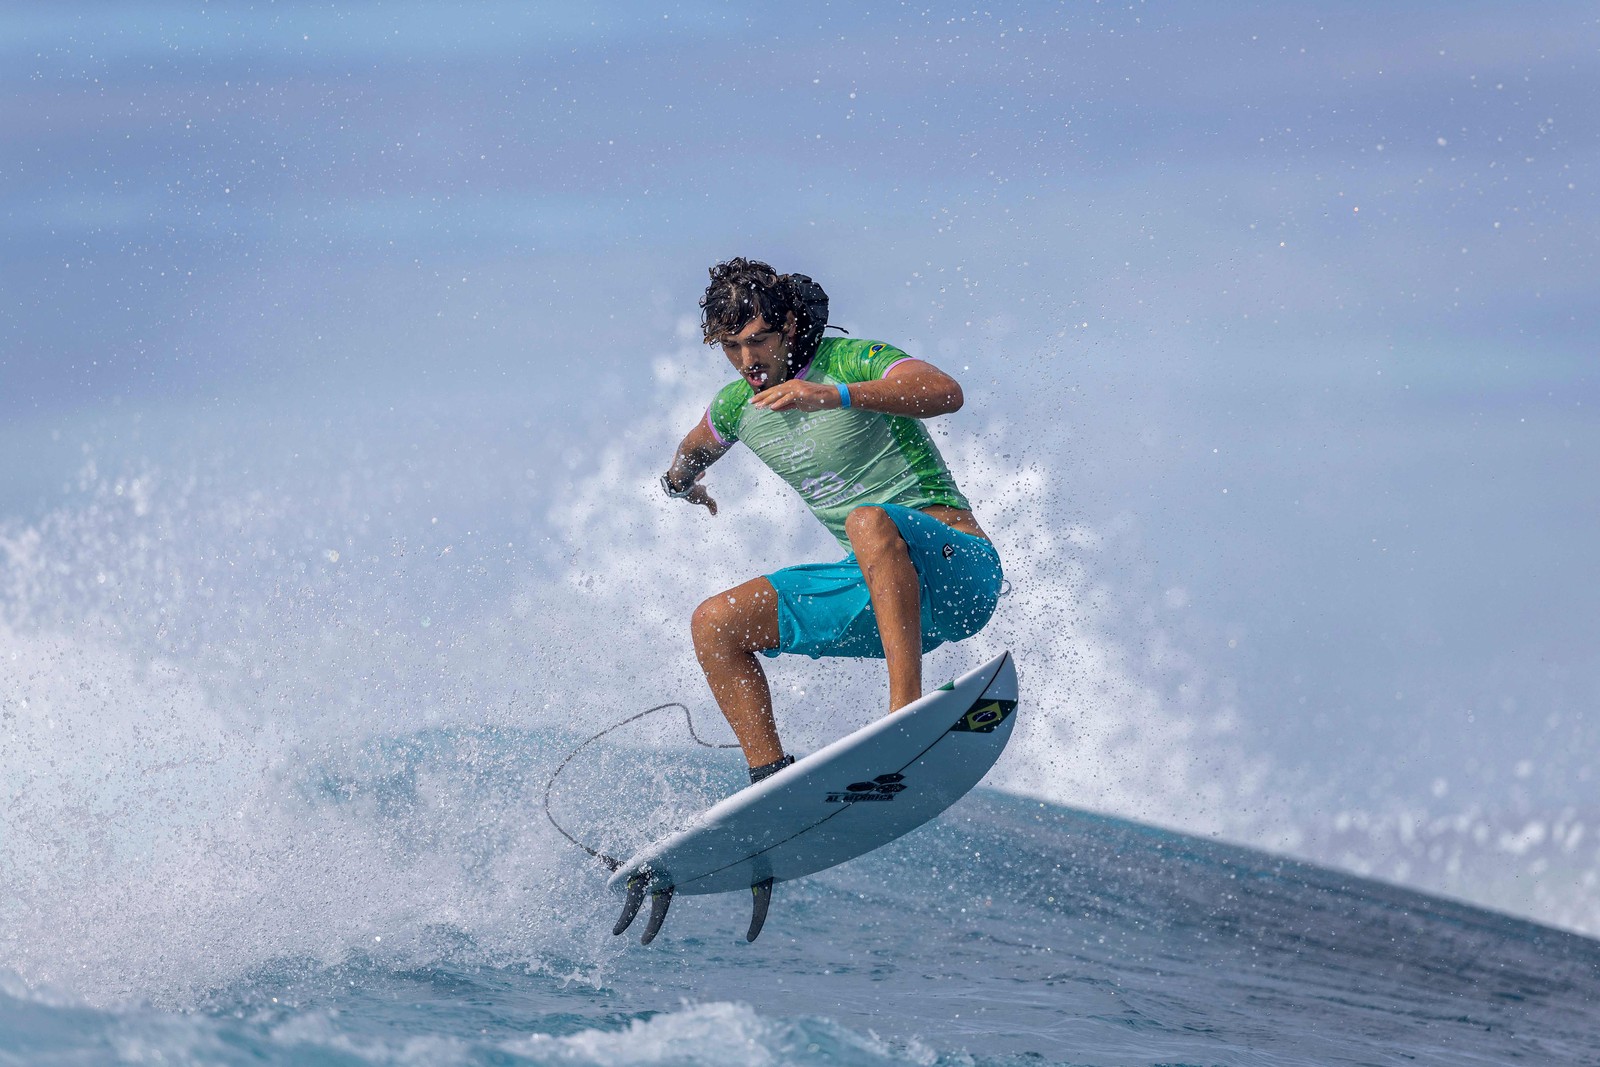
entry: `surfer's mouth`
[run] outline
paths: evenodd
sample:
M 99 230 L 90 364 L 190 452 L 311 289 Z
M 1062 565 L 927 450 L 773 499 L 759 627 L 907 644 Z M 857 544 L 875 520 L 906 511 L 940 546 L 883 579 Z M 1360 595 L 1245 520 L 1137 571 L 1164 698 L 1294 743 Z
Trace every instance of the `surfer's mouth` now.
M 757 391 L 764 389 L 768 384 L 770 375 L 767 369 L 763 367 L 752 367 L 744 370 L 744 376 Z

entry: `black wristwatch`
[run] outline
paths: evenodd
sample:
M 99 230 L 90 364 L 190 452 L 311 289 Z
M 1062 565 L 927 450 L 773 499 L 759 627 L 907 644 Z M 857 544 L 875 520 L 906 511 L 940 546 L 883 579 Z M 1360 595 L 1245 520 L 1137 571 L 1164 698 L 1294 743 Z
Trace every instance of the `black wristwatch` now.
M 674 488 L 667 473 L 662 475 L 660 477 L 660 483 L 664 492 L 668 497 L 676 499 L 687 497 L 695 487 L 695 481 L 691 479 L 688 485 L 680 490 Z

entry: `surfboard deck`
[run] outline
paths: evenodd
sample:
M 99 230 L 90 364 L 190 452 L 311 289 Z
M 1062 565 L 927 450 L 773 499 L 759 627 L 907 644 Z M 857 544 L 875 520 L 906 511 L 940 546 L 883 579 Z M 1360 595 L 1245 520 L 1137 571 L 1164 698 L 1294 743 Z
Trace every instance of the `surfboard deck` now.
M 1008 652 L 1003 654 L 891 715 L 879 719 L 707 809 L 688 826 L 645 847 L 618 867 L 608 884 L 628 890 L 623 915 L 614 932 L 620 934 L 631 923 L 648 892 L 654 903 L 643 941 L 653 940 L 673 896 L 751 890 L 754 909 L 749 941 L 760 931 L 773 884 L 815 873 L 879 848 L 932 819 L 973 788 L 1001 755 L 1012 731 L 1018 691 L 1015 663 Z

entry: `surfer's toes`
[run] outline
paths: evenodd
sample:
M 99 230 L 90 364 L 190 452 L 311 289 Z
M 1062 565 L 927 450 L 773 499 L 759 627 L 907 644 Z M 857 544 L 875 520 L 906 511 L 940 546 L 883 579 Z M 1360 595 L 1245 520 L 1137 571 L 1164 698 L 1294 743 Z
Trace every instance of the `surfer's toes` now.
M 752 785 L 757 783 L 774 774 L 795 762 L 795 757 L 791 755 L 786 755 L 773 762 L 749 769 L 750 780 Z

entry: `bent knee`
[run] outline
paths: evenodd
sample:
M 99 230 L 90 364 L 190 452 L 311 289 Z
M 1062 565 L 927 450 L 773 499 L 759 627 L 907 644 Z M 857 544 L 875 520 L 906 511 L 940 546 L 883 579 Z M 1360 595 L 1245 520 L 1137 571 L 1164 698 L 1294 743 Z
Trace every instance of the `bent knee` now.
M 866 505 L 854 509 L 846 518 L 845 531 L 858 558 L 868 555 L 904 548 L 904 540 L 894 520 L 886 510 L 878 506 Z
M 723 593 L 706 599 L 695 608 L 691 616 L 690 625 L 693 641 L 697 647 L 718 643 L 721 636 L 729 633 L 732 628 L 732 619 L 727 594 Z
M 764 629 L 760 615 L 764 609 L 775 613 L 776 609 L 770 605 L 770 598 L 743 590 L 731 590 L 714 595 L 701 602 L 693 611 L 690 622 L 692 639 L 697 650 L 756 650 L 769 646 L 763 643 Z

